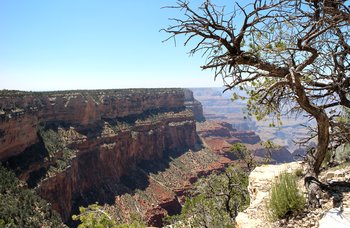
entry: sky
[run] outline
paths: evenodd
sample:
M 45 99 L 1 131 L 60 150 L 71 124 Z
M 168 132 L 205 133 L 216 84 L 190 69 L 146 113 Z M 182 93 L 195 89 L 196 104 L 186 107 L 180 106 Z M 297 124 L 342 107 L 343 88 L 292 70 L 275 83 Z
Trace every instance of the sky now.
M 130 1 L 122 0 L 61 0 L 57 1 L 49 0 L 0 0 L 0 89 L 9 89 L 39 91 L 48 90 L 91 89 L 172 87 L 207 87 L 222 86 L 222 80 L 214 81 L 213 72 L 209 71 L 201 71 L 200 66 L 206 61 L 200 56 L 192 57 L 188 55 L 190 47 L 185 47 L 179 41 L 175 47 L 174 41 L 162 42 L 169 35 L 159 31 L 172 23 L 167 18 L 180 16 L 179 11 L 161 8 L 168 5 L 173 5 L 176 0 L 134 0 Z

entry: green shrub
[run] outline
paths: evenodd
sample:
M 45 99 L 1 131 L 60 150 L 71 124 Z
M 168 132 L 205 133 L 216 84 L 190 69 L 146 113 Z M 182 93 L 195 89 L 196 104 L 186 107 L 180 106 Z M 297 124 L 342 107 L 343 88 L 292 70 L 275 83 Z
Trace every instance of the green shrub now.
M 135 215 L 131 215 L 132 222 L 128 224 L 126 223 L 121 224 L 117 224 L 115 220 L 105 211 L 104 212 L 103 208 L 96 203 L 97 204 L 92 204 L 87 207 L 88 208 L 82 207 L 79 208 L 80 214 L 78 215 L 73 215 L 72 218 L 74 221 L 78 221 L 82 222 L 78 225 L 78 228 L 91 228 L 89 227 L 98 228 L 143 228 L 147 226 L 141 221 L 142 220 Z
M 248 183 L 248 176 L 246 172 L 239 167 L 230 166 L 223 173 L 219 174 L 214 173 L 206 177 L 201 178 L 196 184 L 194 189 L 190 193 L 190 197 L 186 201 L 181 211 L 180 215 L 171 216 L 166 218 L 164 222 L 173 226 L 171 227 L 206 227 L 225 228 L 234 227 L 234 221 L 238 213 L 239 212 L 245 210 L 249 204 L 249 194 L 247 189 Z
M 117 226 L 115 221 L 103 210 L 102 210 L 100 206 L 96 204 L 91 204 L 93 205 L 89 205 L 87 208 L 81 207 L 79 208 L 80 214 L 78 215 L 74 215 L 73 214 L 72 219 L 76 221 L 80 220 L 82 224 L 79 224 L 78 228 L 86 228 L 91 227 L 102 228 L 106 227 L 111 228 L 116 228 Z
M 327 150 L 327 152 L 326 152 L 324 160 L 322 162 L 322 167 L 328 167 L 328 164 L 331 162 L 332 156 L 334 152 L 335 151 Z
M 300 168 L 296 170 L 295 171 L 294 173 L 296 177 L 301 177 L 305 174 L 303 174 L 303 169 Z
M 0 227 L 65 227 L 57 213 L 52 210 L 51 205 L 38 196 L 34 190 L 26 188 L 25 184 L 17 179 L 14 173 L 3 167 L 0 162 Z
M 299 191 L 297 185 L 297 179 L 296 175 L 290 173 L 284 172 L 279 175 L 277 179 L 273 184 L 270 193 L 270 197 L 267 205 L 270 212 L 271 218 L 273 220 L 277 220 L 285 217 L 290 214 L 298 212 L 304 208 L 305 204 L 305 199 Z

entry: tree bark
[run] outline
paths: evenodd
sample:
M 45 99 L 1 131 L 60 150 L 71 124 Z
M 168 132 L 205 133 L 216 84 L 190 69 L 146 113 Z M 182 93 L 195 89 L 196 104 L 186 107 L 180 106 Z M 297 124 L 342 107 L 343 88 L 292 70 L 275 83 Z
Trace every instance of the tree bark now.
M 300 80 L 301 75 L 297 73 L 291 68 L 290 75 L 291 76 L 289 79 L 292 84 L 296 94 L 296 99 L 300 106 L 307 112 L 315 118 L 317 123 L 318 133 L 317 139 L 318 139 L 317 147 L 307 155 L 307 172 L 305 178 L 305 186 L 307 190 L 308 194 L 308 200 L 309 206 L 314 207 L 320 207 L 319 197 L 322 189 L 321 188 L 322 183 L 317 180 L 320 170 L 323 161 L 327 152 L 328 148 L 330 134 L 329 130 L 330 124 L 329 119 L 325 110 L 312 104 L 307 96 L 304 88 Z
M 323 110 L 316 118 L 318 129 L 318 143 L 316 149 L 307 156 L 307 171 L 304 182 L 307 190 L 308 196 L 308 205 L 314 208 L 322 206 L 319 201 L 320 196 L 322 189 L 323 184 L 317 179 L 320 172 L 320 169 L 328 149 L 329 137 L 329 129 L 330 125 L 329 120 L 325 112 Z

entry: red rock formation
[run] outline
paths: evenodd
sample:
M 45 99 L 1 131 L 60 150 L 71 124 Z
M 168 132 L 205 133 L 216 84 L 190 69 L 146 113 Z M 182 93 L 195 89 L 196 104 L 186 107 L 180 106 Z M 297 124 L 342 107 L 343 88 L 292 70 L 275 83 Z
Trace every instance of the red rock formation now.
M 214 151 L 219 153 L 222 152 L 226 152 L 230 151 L 231 145 L 235 143 L 239 143 L 254 144 L 260 142 L 260 137 L 252 131 L 238 131 L 232 128 L 232 125 L 226 122 L 220 121 L 205 121 L 197 124 L 197 130 L 198 134 L 202 137 L 203 143 Z
M 13 156 L 22 152 L 23 150 L 37 141 L 37 127 L 39 123 L 52 121 L 57 122 L 65 122 L 73 124 L 84 125 L 95 123 L 102 119 L 110 119 L 135 115 L 139 115 L 149 110 L 172 109 L 184 106 L 184 91 L 180 89 L 135 89 L 133 90 L 115 90 L 63 92 L 29 93 L 23 92 L 0 94 L 0 131 L 2 132 L 0 152 L 0 160 Z
M 263 161 L 268 155 L 269 151 L 260 144 L 261 142 L 260 137 L 252 131 L 244 131 L 240 130 L 238 131 L 232 128 L 232 125 L 226 122 L 220 121 L 206 121 L 202 123 L 197 123 L 197 132 L 201 137 L 204 144 L 206 146 L 215 152 L 219 154 L 224 154 L 231 151 L 232 144 L 237 143 L 243 143 L 247 148 L 255 157 L 258 162 Z M 293 161 L 293 157 L 289 151 L 284 147 L 277 147 L 270 150 L 272 162 L 282 163 L 283 162 L 289 162 Z
M 185 91 L 185 103 L 186 107 L 190 109 L 194 114 L 196 121 L 203 122 L 201 121 L 205 121 L 205 118 L 203 114 L 203 107 L 201 103 L 198 100 L 194 99 L 193 93 L 191 90 L 187 89 L 183 91 Z
M 255 144 L 260 142 L 261 140 L 259 136 L 257 135 L 256 135 L 254 131 L 233 131 L 235 132 L 231 132 L 231 136 L 232 136 L 239 139 L 244 143 L 249 144 Z
M 229 152 L 231 147 L 232 147 L 232 144 L 227 141 L 226 139 L 222 138 L 213 138 L 209 137 L 204 139 L 205 142 L 207 147 L 208 147 L 215 152 L 220 153 L 225 152 Z
M 223 138 L 231 144 L 234 143 L 240 142 L 249 144 L 253 144 L 257 143 L 261 141 L 259 136 L 254 133 L 256 132 L 252 131 L 246 131 L 233 129 L 232 125 L 226 122 L 222 121 L 208 121 L 201 123 L 197 124 L 197 131 L 199 135 L 205 138 L 210 137 Z
M 197 125 L 197 131 L 200 136 L 205 137 L 231 137 L 232 125 L 231 125 L 228 123 L 220 121 L 205 121 L 207 122 L 199 123 Z
M 256 145 L 246 145 L 247 149 L 257 157 L 260 158 L 264 158 L 260 160 L 262 160 L 271 156 L 271 160 L 270 163 L 286 163 L 294 161 L 293 155 L 285 148 L 287 147 L 279 146 L 274 147 L 276 148 L 271 148 L 269 152 L 266 148 L 259 144 L 254 144 Z
M 192 189 L 193 184 L 201 177 L 208 175 L 213 172 L 222 172 L 228 165 L 234 163 L 230 159 L 214 154 L 209 150 L 204 149 L 196 152 L 189 152 L 182 154 L 178 157 L 172 159 L 166 170 L 148 175 L 147 179 L 149 183 L 145 189 L 128 194 L 124 194 L 116 197 L 116 204 L 108 206 L 109 210 L 114 218 L 122 220 L 126 218 L 130 218 L 130 214 L 136 211 L 140 211 L 149 226 L 163 227 L 162 219 L 167 215 L 173 215 L 179 213 L 181 209 L 180 203 L 183 203 L 188 191 Z M 142 179 L 149 167 L 158 166 L 162 166 L 165 161 L 159 161 L 155 162 L 151 161 L 145 164 L 141 167 L 137 167 L 134 171 L 133 177 Z M 127 185 L 134 185 L 128 181 Z M 116 210 L 120 213 L 115 214 Z
M 185 110 L 184 97 L 184 91 L 180 89 L 138 89 L 134 90 L 114 90 L 34 93 L 18 92 L 12 92 L 0 95 L 0 160 L 7 159 L 9 164 L 16 170 L 18 175 L 31 182 L 41 196 L 51 202 L 54 209 L 58 211 L 65 221 L 70 217 L 74 199 L 84 197 L 86 193 L 109 183 L 116 183 L 120 177 L 126 174 L 141 161 L 159 159 L 163 157 L 164 151 L 185 148 L 194 149 L 196 142 L 196 127 L 192 112 Z M 40 144 L 46 147 L 42 150 L 27 149 Z M 17 163 L 33 156 L 38 158 L 28 160 L 26 165 Z M 66 165 L 63 161 L 67 155 L 71 157 Z M 47 134 L 50 141 L 46 140 L 43 134 Z M 165 205 L 170 201 L 165 199 Z M 55 167 L 54 172 L 50 168 Z

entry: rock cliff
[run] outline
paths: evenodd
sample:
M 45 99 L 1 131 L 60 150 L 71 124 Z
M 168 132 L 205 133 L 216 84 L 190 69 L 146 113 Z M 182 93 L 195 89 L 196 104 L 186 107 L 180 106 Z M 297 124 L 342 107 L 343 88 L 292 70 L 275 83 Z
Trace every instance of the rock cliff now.
M 9 91 L 2 91 L 0 95 L 0 159 L 7 166 L 14 170 L 22 180 L 26 180 L 29 186 L 35 188 L 42 197 L 52 203 L 54 209 L 58 211 L 66 222 L 70 217 L 72 208 L 82 202 L 88 202 L 88 198 L 95 192 L 94 199 L 107 202 L 113 200 L 108 193 L 116 189 L 110 187 L 142 161 L 161 159 L 167 151 L 194 149 L 197 141 L 195 120 L 192 111 L 186 109 L 186 104 L 191 103 L 191 97 L 185 96 L 186 92 L 181 89 L 129 89 L 123 90 L 45 92 L 40 93 Z M 196 115 L 200 116 L 200 109 Z M 192 104 L 197 104 L 193 99 Z
M 197 131 L 203 142 L 206 146 L 212 149 L 215 153 L 230 155 L 230 151 L 233 144 L 238 143 L 243 143 L 251 154 L 255 157 L 258 162 L 263 160 L 271 155 L 271 163 L 279 163 L 290 162 L 294 160 L 292 154 L 284 147 L 276 146 L 278 147 L 268 150 L 263 146 L 259 136 L 254 133 L 253 131 L 239 130 L 234 129 L 231 124 L 223 121 L 218 121 L 208 120 L 201 123 L 197 123 Z
M 140 115 L 147 111 L 156 110 L 169 110 L 184 107 L 184 90 L 180 89 L 132 89 L 130 90 L 115 90 L 93 91 L 49 92 L 40 93 L 3 91 L 0 96 L 0 126 L 1 138 L 0 159 L 2 160 L 22 152 L 27 147 L 37 142 L 37 127 L 39 123 L 48 122 L 63 122 L 71 124 L 86 125 L 93 124 L 99 121 L 107 119 L 112 119 Z
M 191 90 L 187 89 L 185 91 L 184 89 L 185 95 L 185 103 L 186 107 L 190 109 L 194 114 L 196 121 L 203 122 L 201 121 L 205 121 L 205 118 L 203 114 L 203 107 L 201 103 L 198 100 L 194 99 L 193 93 Z

